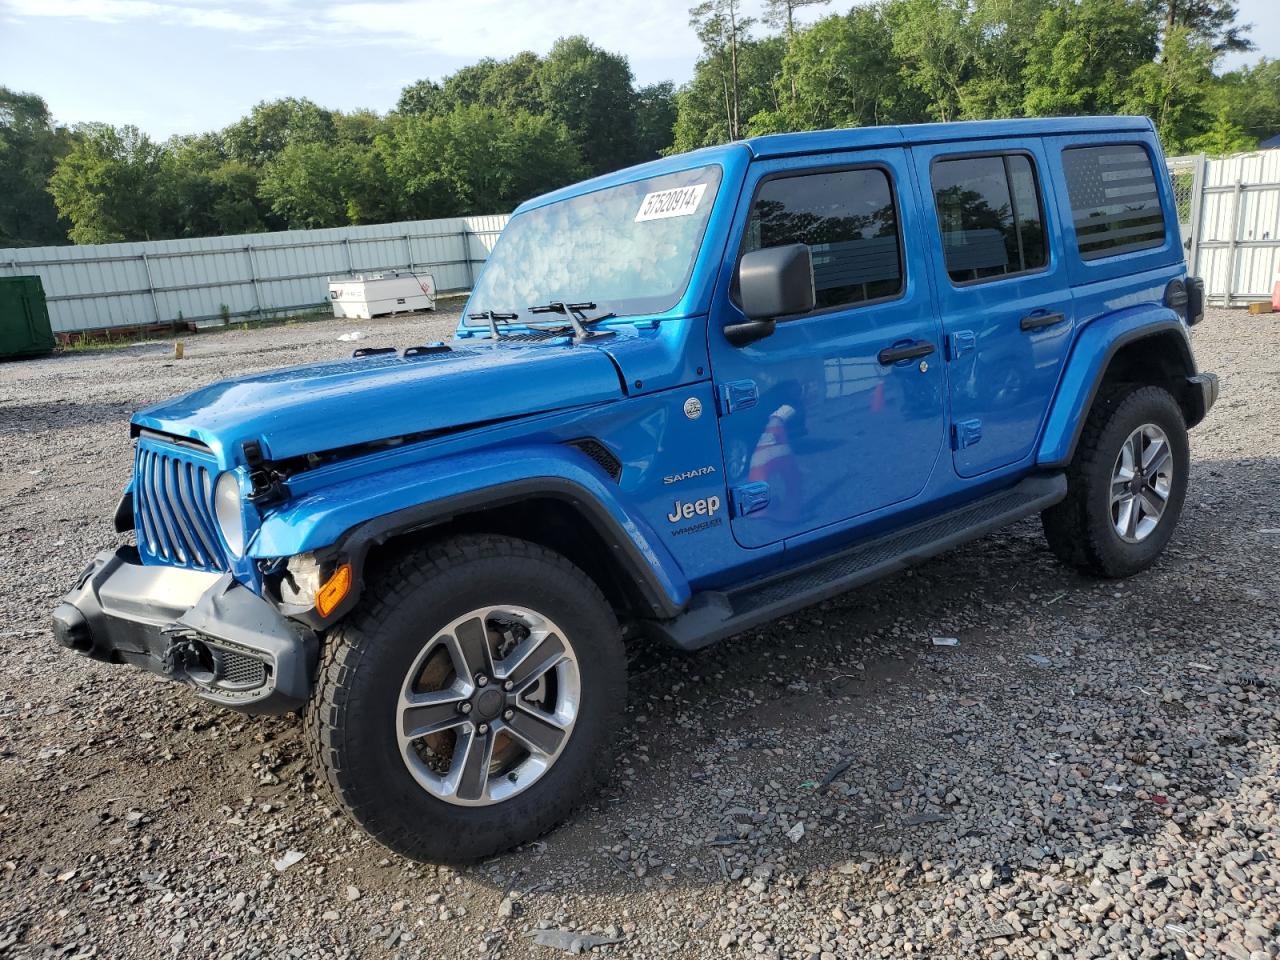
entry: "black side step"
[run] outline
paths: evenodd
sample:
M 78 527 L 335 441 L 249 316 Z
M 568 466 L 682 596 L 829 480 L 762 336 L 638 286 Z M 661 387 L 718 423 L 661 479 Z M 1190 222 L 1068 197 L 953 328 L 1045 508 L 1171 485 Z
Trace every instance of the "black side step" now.
M 1031 477 L 1015 486 L 888 535 L 855 545 L 844 551 L 746 585 L 727 593 L 712 591 L 696 594 L 683 614 L 671 620 L 646 623 L 649 632 L 681 649 L 696 650 L 729 636 L 882 577 L 981 536 L 1059 502 L 1067 493 L 1065 474 Z

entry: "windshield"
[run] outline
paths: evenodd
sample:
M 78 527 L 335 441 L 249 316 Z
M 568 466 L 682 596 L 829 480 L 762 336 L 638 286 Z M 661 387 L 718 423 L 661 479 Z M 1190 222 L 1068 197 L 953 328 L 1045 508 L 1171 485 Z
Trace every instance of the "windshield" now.
M 473 290 L 468 309 L 472 314 L 490 310 L 519 312 L 523 322 L 531 306 L 554 302 L 593 302 L 599 311 L 623 316 L 664 312 L 674 306 L 684 294 L 721 179 L 719 166 L 706 166 L 599 190 L 520 213 L 509 221 Z M 469 325 L 483 325 L 483 321 L 469 320 Z

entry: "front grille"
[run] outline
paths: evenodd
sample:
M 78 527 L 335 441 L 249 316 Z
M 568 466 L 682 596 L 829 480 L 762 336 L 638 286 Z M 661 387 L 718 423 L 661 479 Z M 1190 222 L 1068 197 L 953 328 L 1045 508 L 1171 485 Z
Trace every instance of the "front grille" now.
M 138 440 L 134 478 L 134 511 L 139 550 L 145 562 L 222 572 L 229 568 L 215 524 L 213 510 L 214 460 L 195 446 L 169 444 L 145 435 Z

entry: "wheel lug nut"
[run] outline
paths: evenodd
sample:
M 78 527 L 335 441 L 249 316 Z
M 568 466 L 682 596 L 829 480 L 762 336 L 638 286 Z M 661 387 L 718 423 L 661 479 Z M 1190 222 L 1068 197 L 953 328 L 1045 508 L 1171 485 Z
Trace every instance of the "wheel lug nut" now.
M 483 723 L 478 725 L 477 730 L 479 734 L 487 734 L 489 728 L 487 724 Z
M 508 709 L 503 714 L 503 719 L 509 721 L 513 718 L 514 714 L 514 710 Z
M 514 685 L 513 681 L 509 680 L 503 681 L 503 690 L 509 691 L 513 689 Z
M 472 706 L 470 702 L 463 702 L 458 705 L 459 712 L 465 715 L 471 713 Z
M 487 685 L 489 681 L 488 677 L 482 674 L 476 675 L 476 682 L 477 686 L 483 687 Z

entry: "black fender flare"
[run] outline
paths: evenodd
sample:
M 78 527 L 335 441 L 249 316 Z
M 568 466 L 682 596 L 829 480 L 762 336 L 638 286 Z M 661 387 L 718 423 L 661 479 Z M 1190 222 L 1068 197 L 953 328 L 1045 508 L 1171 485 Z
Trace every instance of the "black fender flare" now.
M 670 619 L 682 612 L 688 602 L 688 587 L 682 576 L 677 581 L 663 570 L 660 558 L 648 555 L 611 512 L 584 487 L 563 477 L 533 477 L 509 481 L 436 499 L 366 520 L 345 531 L 331 546 L 316 551 L 316 556 L 326 564 L 351 563 L 353 583 L 345 599 L 325 618 L 313 609 L 286 608 L 287 614 L 317 630 L 333 624 L 354 607 L 364 589 L 364 570 L 369 551 L 394 537 L 439 526 L 455 518 L 532 499 L 557 499 L 566 503 L 583 516 L 636 587 L 651 619 Z

